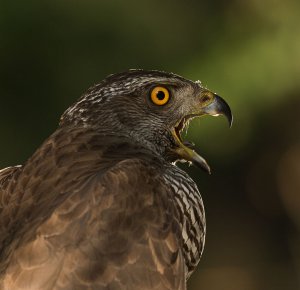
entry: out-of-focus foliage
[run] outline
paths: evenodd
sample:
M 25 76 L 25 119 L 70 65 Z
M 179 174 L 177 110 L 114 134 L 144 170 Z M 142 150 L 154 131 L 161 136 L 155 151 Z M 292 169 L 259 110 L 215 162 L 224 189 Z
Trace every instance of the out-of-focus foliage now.
M 199 185 L 205 202 L 208 222 L 208 232 L 205 253 L 196 273 L 190 280 L 189 289 L 255 290 L 300 289 L 300 79 L 300 2 L 296 0 L 200 1 L 158 1 L 117 0 L 111 1 L 90 0 L 80 1 L 61 0 L 43 1 L 10 1 L 0 0 L 0 131 L 2 136 L 0 146 L 0 167 L 24 162 L 47 136 L 53 132 L 63 111 L 88 87 L 111 73 L 133 68 L 159 69 L 174 72 L 195 80 L 200 79 L 204 85 L 223 96 L 231 105 L 235 117 L 233 129 L 227 129 L 225 120 L 208 117 L 197 120 L 191 125 L 188 138 L 194 140 L 212 167 L 214 175 L 208 176 L 194 168 L 187 168 Z

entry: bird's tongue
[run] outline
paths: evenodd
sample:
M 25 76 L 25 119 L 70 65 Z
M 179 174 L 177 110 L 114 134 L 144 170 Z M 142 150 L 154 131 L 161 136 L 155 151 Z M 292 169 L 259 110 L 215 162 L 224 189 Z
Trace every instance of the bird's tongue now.
M 179 158 L 179 160 L 187 161 L 200 168 L 206 172 L 210 174 L 211 172 L 210 168 L 205 159 L 198 154 L 195 150 L 195 144 L 187 140 L 184 141 L 183 142 L 178 129 L 174 129 L 173 135 L 177 145 L 177 148 L 173 149 L 173 150 Z

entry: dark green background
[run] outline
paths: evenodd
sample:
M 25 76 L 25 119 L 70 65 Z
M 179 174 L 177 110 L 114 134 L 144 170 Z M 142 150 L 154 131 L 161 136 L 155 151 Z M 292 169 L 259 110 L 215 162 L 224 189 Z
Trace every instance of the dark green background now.
M 300 288 L 300 69 L 300 2 L 296 0 L 274 1 L 269 0 L 229 1 L 136 1 L 55 0 L 49 1 L 8 1 L 0 0 L 0 167 L 23 163 L 56 127 L 61 113 L 90 86 L 109 74 L 132 68 L 157 69 L 174 72 L 194 80 L 200 79 L 207 87 L 223 96 L 231 105 L 235 118 L 233 128 L 229 130 L 224 119 L 208 117 L 192 122 L 188 138 L 196 142 L 200 151 L 208 160 L 213 170 L 213 175 L 209 176 L 194 168 L 188 168 L 191 175 L 197 181 L 205 202 L 208 228 L 205 252 L 197 270 L 189 282 L 189 289 L 219 290 L 287 290 Z

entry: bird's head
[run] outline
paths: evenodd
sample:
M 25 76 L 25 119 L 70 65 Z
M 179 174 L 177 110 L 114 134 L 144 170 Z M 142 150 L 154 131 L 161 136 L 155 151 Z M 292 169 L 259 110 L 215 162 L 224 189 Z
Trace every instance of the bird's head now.
M 111 75 L 98 84 L 89 89 L 83 97 L 63 114 L 60 126 L 69 125 L 92 127 L 108 134 L 114 134 L 130 138 L 141 145 L 146 147 L 171 162 L 179 160 L 190 162 L 209 172 L 210 168 L 206 162 L 196 151 L 192 143 L 182 140 L 181 133 L 188 125 L 189 121 L 194 118 L 205 115 L 219 116 L 224 115 L 231 126 L 232 120 L 232 114 L 229 106 L 222 98 L 203 87 L 199 81 L 194 82 L 174 74 L 157 71 L 129 70 L 127 72 Z

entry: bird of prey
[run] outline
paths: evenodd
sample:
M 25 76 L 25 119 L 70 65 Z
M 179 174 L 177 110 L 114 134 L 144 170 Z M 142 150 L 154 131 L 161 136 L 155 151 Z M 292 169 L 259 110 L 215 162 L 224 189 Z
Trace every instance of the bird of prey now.
M 205 236 L 205 220 L 203 203 L 196 185 L 186 173 L 175 165 L 176 161 L 187 161 L 209 171 L 206 161 L 199 155 L 191 142 L 183 140 L 180 134 L 192 118 L 204 115 L 225 115 L 231 124 L 232 118 L 229 106 L 222 98 L 203 87 L 199 81 L 193 82 L 175 74 L 157 71 L 131 70 L 109 76 L 91 88 L 62 115 L 58 128 L 37 150 L 24 165 L 6 168 L 0 171 L 0 290 L 186 290 L 186 281 L 194 270 L 202 254 Z

